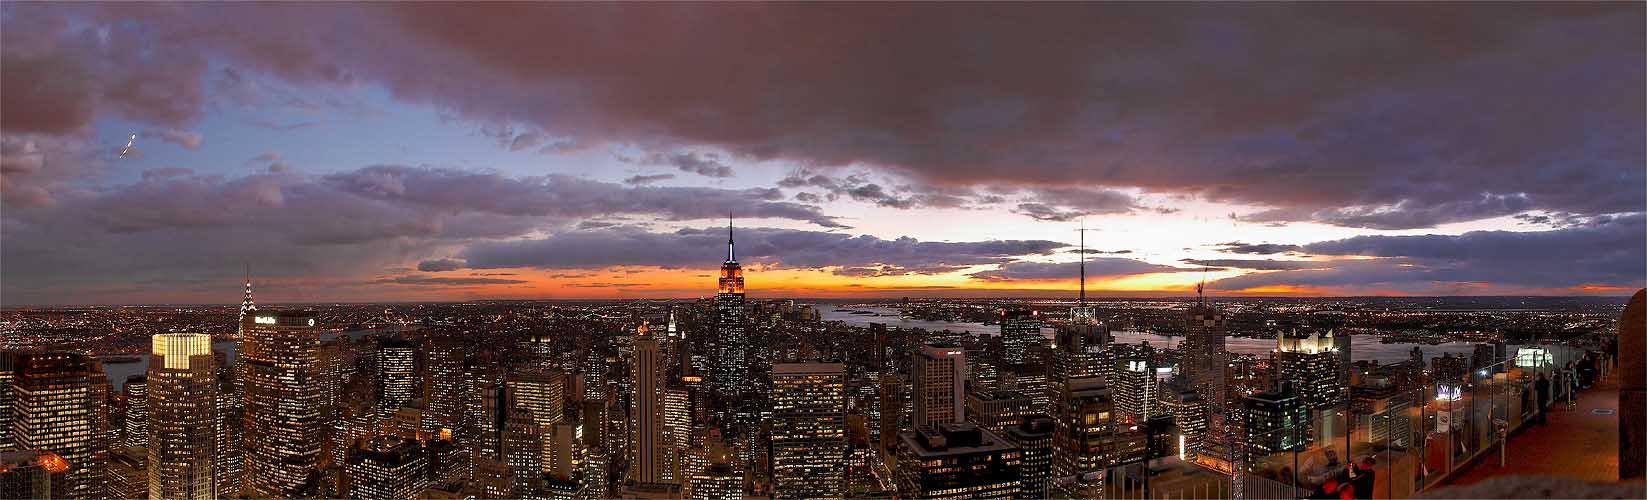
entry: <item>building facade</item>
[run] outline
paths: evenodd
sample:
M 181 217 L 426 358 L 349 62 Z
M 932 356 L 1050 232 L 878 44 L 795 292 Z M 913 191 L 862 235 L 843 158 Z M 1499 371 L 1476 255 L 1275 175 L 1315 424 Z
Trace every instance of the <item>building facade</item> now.
M 319 485 L 317 476 L 324 434 L 318 364 L 319 333 L 314 316 L 308 313 L 259 311 L 246 317 L 238 357 L 244 389 L 243 452 L 244 479 L 241 490 L 242 495 L 263 498 L 282 498 L 314 496 Z
M 845 366 L 840 363 L 779 363 L 772 367 L 772 475 L 774 498 L 839 498 L 845 496 L 845 454 L 847 449 L 845 417 Z
M 13 385 L 12 430 L 17 449 L 50 452 L 45 462 L 48 470 L 54 470 L 51 484 L 51 499 L 94 499 L 109 496 L 105 489 L 110 449 L 108 438 L 108 380 L 99 361 L 83 354 L 63 352 L 19 353 Z
M 158 499 L 215 499 L 216 398 L 217 394 L 216 362 L 211 349 L 211 336 L 206 334 L 169 333 L 152 336 L 151 359 L 148 370 L 149 429 L 147 469 L 149 498 Z

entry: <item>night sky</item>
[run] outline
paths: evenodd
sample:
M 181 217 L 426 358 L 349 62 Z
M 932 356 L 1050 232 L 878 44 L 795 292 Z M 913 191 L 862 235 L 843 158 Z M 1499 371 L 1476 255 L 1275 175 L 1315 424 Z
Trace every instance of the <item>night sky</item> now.
M 5 4 L 0 15 L 0 304 L 235 303 L 249 263 L 260 302 L 705 296 L 712 293 L 731 213 L 752 297 L 1065 296 L 1074 291 L 1080 226 L 1087 227 L 1089 291 L 1106 296 L 1182 296 L 1204 278 L 1214 295 L 1626 295 L 1647 281 L 1647 3 L 1502 4 L 662 4 Z

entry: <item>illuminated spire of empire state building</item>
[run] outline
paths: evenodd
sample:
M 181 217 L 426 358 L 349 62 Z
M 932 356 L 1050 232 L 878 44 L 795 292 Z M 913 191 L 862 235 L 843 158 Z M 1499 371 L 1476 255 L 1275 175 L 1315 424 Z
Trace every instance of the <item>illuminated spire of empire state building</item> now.
M 735 256 L 731 220 L 729 216 L 728 235 L 728 257 L 720 270 L 716 297 L 714 302 L 716 335 L 713 339 L 718 351 L 711 369 L 715 385 L 722 394 L 736 394 L 744 387 L 747 374 L 747 338 L 744 325 L 744 311 L 745 291 L 743 271 Z

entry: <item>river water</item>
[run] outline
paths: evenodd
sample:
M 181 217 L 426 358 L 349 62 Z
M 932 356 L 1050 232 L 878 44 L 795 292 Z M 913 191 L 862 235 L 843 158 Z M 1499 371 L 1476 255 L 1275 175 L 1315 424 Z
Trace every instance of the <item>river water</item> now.
M 869 307 L 853 309 L 876 314 L 858 314 L 826 308 L 819 313 L 824 321 L 841 321 L 855 325 L 866 326 L 871 323 L 883 323 L 890 327 L 910 329 L 917 328 L 933 331 L 948 329 L 953 332 L 966 332 L 983 335 L 997 335 L 1000 326 L 977 323 L 912 320 L 900 319 L 897 308 Z M 1352 337 L 1351 354 L 1353 360 L 1376 360 L 1384 364 L 1405 361 L 1415 345 L 1424 353 L 1426 360 L 1446 354 L 1470 356 L 1473 352 L 1474 343 L 1453 342 L 1434 345 L 1406 343 L 1383 344 L 1377 335 L 1356 335 Z M 1276 348 L 1277 340 L 1239 337 L 1228 337 L 1226 341 L 1226 349 L 1233 353 L 1262 355 Z M 1147 342 L 1156 347 L 1176 347 L 1182 338 L 1131 331 L 1116 331 L 1111 333 L 1116 342 L 1127 343 Z M 1051 329 L 1044 329 L 1043 333 L 1050 337 L 1053 333 Z M 1512 353 L 1517 346 L 1509 346 Z

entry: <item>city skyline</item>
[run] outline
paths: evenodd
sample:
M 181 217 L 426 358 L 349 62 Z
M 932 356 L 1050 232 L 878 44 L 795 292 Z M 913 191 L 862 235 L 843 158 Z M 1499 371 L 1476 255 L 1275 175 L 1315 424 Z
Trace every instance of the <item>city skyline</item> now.
M 1115 5 L 567 5 L 478 6 L 454 15 L 441 5 L 146 5 L 9 3 L 3 7 L 5 91 L 0 99 L 0 305 L 225 303 L 237 296 L 248 264 L 262 303 L 461 301 L 488 299 L 702 298 L 715 273 L 726 215 L 735 216 L 739 257 L 752 298 L 1069 297 L 1077 290 L 1077 257 L 1088 256 L 1086 289 L 1094 297 L 1189 297 L 1203 280 L 1214 296 L 1624 295 L 1647 284 L 1647 178 L 1643 5 Z

